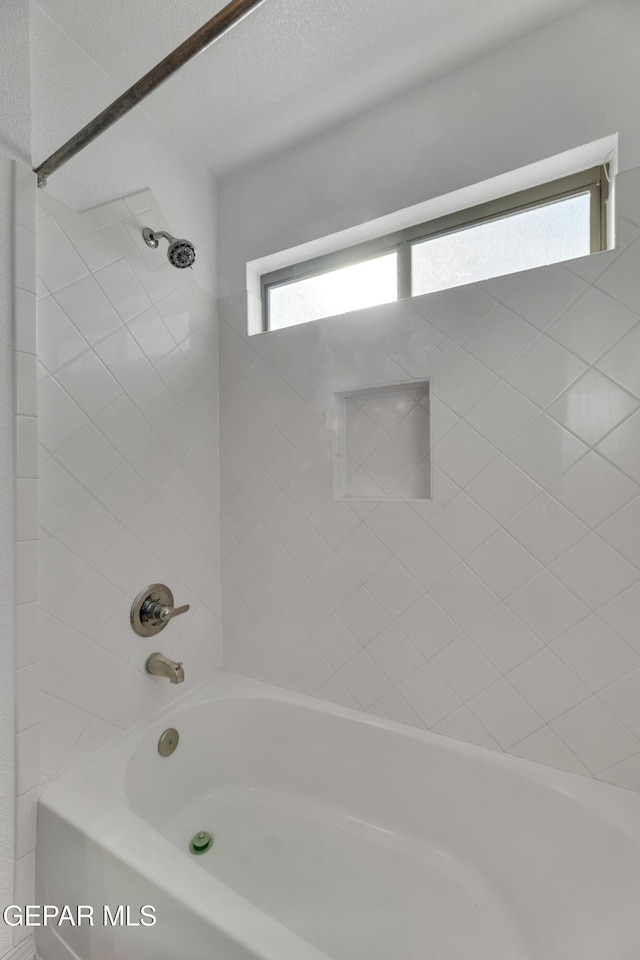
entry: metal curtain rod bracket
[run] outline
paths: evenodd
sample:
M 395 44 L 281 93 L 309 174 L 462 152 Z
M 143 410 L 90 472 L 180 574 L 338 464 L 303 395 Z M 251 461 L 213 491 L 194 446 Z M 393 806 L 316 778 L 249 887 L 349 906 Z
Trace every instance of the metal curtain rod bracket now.
M 37 174 L 39 187 L 45 187 L 48 177 L 116 122 L 187 62 L 205 49 L 222 34 L 264 2 L 264 0 L 232 0 L 227 5 L 105 109 L 33 170 Z

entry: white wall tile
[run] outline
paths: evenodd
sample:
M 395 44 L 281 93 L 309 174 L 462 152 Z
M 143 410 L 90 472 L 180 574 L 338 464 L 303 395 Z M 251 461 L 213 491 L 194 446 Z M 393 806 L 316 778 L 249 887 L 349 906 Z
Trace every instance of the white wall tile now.
M 535 652 L 541 648 L 541 640 L 503 603 L 494 608 L 476 623 L 467 628 L 467 632 L 477 645 L 503 674 L 527 659 Z
M 361 707 L 365 710 L 391 690 L 392 684 L 367 651 L 361 650 L 338 671 L 338 676 L 352 693 Z
M 551 565 L 550 570 L 581 599 L 595 610 L 640 578 L 638 569 L 628 562 L 597 535 L 592 533 L 582 540 Z
M 589 609 L 548 571 L 543 571 L 514 593 L 507 601 L 509 606 L 540 639 L 545 643 L 550 641 L 573 626 L 588 615 Z
M 543 564 L 548 564 L 582 538 L 588 533 L 588 528 L 572 514 L 547 493 L 542 493 L 506 524 L 507 531 Z
M 511 754 L 571 772 L 584 775 L 589 775 L 589 771 L 552 730 L 549 726 L 544 726 L 507 750 Z
M 636 240 L 628 246 L 600 276 L 595 283 L 597 287 L 620 301 L 635 312 L 640 314 L 640 294 L 638 290 L 637 277 L 638 265 L 640 261 L 640 243 Z
M 583 443 L 547 416 L 543 414 L 505 449 L 506 456 L 514 462 L 535 481 L 543 486 L 549 485 L 583 455 L 588 449 Z
M 416 602 L 423 595 L 423 589 L 414 578 L 409 575 L 406 570 L 393 556 L 366 581 L 367 588 L 394 620 Z
M 461 702 L 458 696 L 429 663 L 426 663 L 399 684 L 398 689 L 402 696 L 421 719 L 428 727 L 432 727 L 459 707 Z
M 544 335 L 536 341 L 505 374 L 505 379 L 538 406 L 544 408 L 587 369 L 586 364 Z
M 136 449 L 151 433 L 150 426 L 126 395 L 120 394 L 116 400 L 94 418 L 95 425 L 106 437 L 122 457 L 126 457 Z
M 408 724 L 419 727 L 423 727 L 424 725 L 419 717 L 410 707 L 407 702 L 400 694 L 396 688 L 382 697 L 369 707 L 369 711 L 374 714 L 394 721 Z
M 391 557 L 390 552 L 365 524 L 359 524 L 338 547 L 339 554 L 351 570 L 364 582 Z
M 149 362 L 127 329 L 121 326 L 112 333 L 95 345 L 96 352 L 109 371 L 125 390 L 132 385 L 150 369 Z
M 501 678 L 468 702 L 468 706 L 473 714 L 489 732 L 504 750 L 510 747 L 543 726 L 543 720 L 505 679 Z
M 15 420 L 16 466 L 16 477 L 33 478 L 38 477 L 38 421 L 36 417 L 17 416 Z
M 504 524 L 519 512 L 540 493 L 541 487 L 518 467 L 504 456 L 499 456 L 469 483 L 465 491 L 499 523 Z
M 92 346 L 119 328 L 122 322 L 111 304 L 92 276 L 87 276 L 55 292 L 55 299 L 88 343 Z
M 598 446 L 598 451 L 637 482 L 640 481 L 640 454 L 637 444 L 637 438 L 640 427 L 640 412 L 636 412 L 603 440 Z
M 585 283 L 566 270 L 563 266 L 555 265 L 526 272 L 504 298 L 503 303 L 522 317 L 543 331 L 588 287 Z
M 433 453 L 433 461 L 439 467 L 459 486 L 464 487 L 496 457 L 498 452 L 495 447 L 482 438 L 479 433 L 464 422 L 460 422 L 450 430 L 434 448 Z
M 636 419 L 640 387 L 635 360 L 640 316 L 636 281 L 640 243 L 638 229 L 622 219 L 618 225 L 619 250 L 350 315 L 248 339 L 245 292 L 239 291 L 220 301 L 222 445 L 223 574 L 226 663 L 264 679 L 276 676 L 286 684 L 386 716 L 567 769 L 627 783 L 640 783 L 640 742 L 616 715 L 626 704 L 624 683 L 640 657 L 640 552 L 633 534 L 640 522 L 640 468 Z M 431 378 L 432 498 L 416 500 L 400 479 L 415 435 L 410 410 L 389 410 L 376 394 L 366 409 L 352 400 L 351 466 L 367 496 L 402 496 L 397 502 L 335 501 L 331 495 L 333 395 L 408 379 Z M 157 309 L 174 340 L 196 339 L 181 292 L 158 298 Z M 154 427 L 141 383 L 129 391 L 140 412 Z M 128 458 L 148 481 L 140 450 Z M 612 690 L 611 711 L 592 695 Z
M 503 600 L 543 569 L 532 555 L 522 547 L 505 530 L 501 529 L 472 553 L 467 559 L 467 565 Z
M 366 649 L 376 662 L 385 675 L 389 678 L 392 684 L 396 684 L 415 671 L 424 662 L 424 658 L 417 648 L 402 630 L 396 624 L 392 624 L 368 644 Z
M 37 415 L 37 393 L 36 358 L 30 354 L 14 352 L 15 399 L 15 411 L 18 415 L 33 416 Z
M 460 636 L 449 644 L 432 658 L 431 663 L 439 673 L 447 682 L 464 703 L 498 679 L 500 675 L 497 670 L 468 637 Z
M 41 707 L 40 684 L 40 667 L 38 663 L 16 669 L 16 732 L 20 733 L 39 723 Z
M 311 635 L 311 639 L 318 650 L 334 670 L 338 670 L 361 649 L 361 645 L 338 616 L 332 615 Z M 300 627 L 296 620 L 294 627 L 294 635 L 297 640 L 300 635 Z M 278 621 L 277 628 L 278 637 L 282 637 L 283 632 Z M 267 626 L 267 632 L 271 634 L 271 630 Z
M 50 616 L 43 627 L 42 655 L 45 672 L 43 775 L 51 777 L 212 673 L 219 664 L 217 382 L 216 378 L 217 322 L 211 304 L 199 297 L 195 286 L 183 296 L 184 279 L 174 270 L 155 269 L 153 280 L 122 221 L 131 218 L 131 208 L 123 201 L 115 201 L 96 211 L 96 219 L 80 218 L 60 203 L 38 222 L 44 298 L 41 302 L 40 335 L 45 372 L 39 386 L 38 426 L 44 451 L 40 480 L 41 523 L 46 535 L 40 551 L 41 605 Z M 164 652 L 185 660 L 186 686 L 174 690 L 144 674 L 147 645 L 133 643 L 129 619 L 130 603 L 145 584 L 164 577 L 175 592 L 177 603 L 190 602 L 189 614 L 165 633 Z M 163 370 L 171 381 L 168 388 L 153 367 L 173 359 Z M 178 352 L 173 332 L 182 340 L 191 334 L 193 342 Z M 158 299 L 170 329 L 150 301 Z M 22 430 L 27 440 L 35 441 L 35 427 Z M 94 618 L 97 607 L 106 612 L 104 620 Z M 21 468 L 36 476 L 27 461 Z M 35 786 L 22 777 L 23 789 Z
M 449 642 L 461 634 L 461 630 L 457 625 L 430 596 L 424 596 L 398 618 L 398 624 L 412 641 L 425 658 L 429 659 Z
M 107 480 L 114 472 L 121 462 L 121 456 L 109 442 L 92 424 L 88 424 L 80 429 L 77 428 L 64 445 L 53 450 L 59 463 L 66 469 L 68 473 L 91 492 Z M 46 428 L 46 423 L 43 427 L 43 433 Z M 87 421 L 85 417 L 81 424 Z
M 461 492 L 450 501 L 430 522 L 429 526 L 460 558 L 465 558 L 481 544 L 494 534 L 498 527 L 494 520 L 465 493 Z
M 434 732 L 492 749 L 500 749 L 498 743 L 467 708 L 463 706 L 438 723 L 433 728 Z
M 549 414 L 590 445 L 595 445 L 608 433 L 615 428 L 638 407 L 638 402 L 635 397 L 620 388 L 612 381 L 594 370 L 589 370 L 561 395 L 548 409 Z
M 547 722 L 564 713 L 578 703 L 588 698 L 589 691 L 568 668 L 561 664 L 550 650 L 545 648 L 535 654 L 506 675 L 508 681 Z
M 360 584 L 358 579 L 337 555 L 333 554 L 324 561 L 320 566 L 310 577 L 310 581 L 334 609 L 343 602 L 359 588 Z
M 90 497 L 68 518 L 56 534 L 57 540 L 93 567 L 98 559 L 116 538 L 121 530 L 121 524 L 94 498 Z
M 15 540 L 36 540 L 38 535 L 37 481 L 33 479 L 17 479 L 15 490 Z
M 486 439 L 492 443 L 499 449 L 504 449 L 509 442 L 517 437 L 538 415 L 538 408 L 521 394 L 503 381 L 498 381 L 481 399 L 466 416 L 466 420 Z
M 432 588 L 432 595 L 436 601 L 455 622 L 464 630 L 476 621 L 480 619 L 499 602 L 497 596 L 488 588 L 484 584 L 466 564 L 460 564 Z
M 391 623 L 390 618 L 365 587 L 361 587 L 339 608 L 338 614 L 361 644 L 366 644 L 384 630 Z
M 21 796 L 34 788 L 39 787 L 40 781 L 40 734 L 39 727 L 35 725 L 16 735 L 16 796 Z
M 556 480 L 549 488 L 550 493 L 588 525 L 595 527 L 640 493 L 640 487 L 596 452 L 591 451 Z
M 547 331 L 549 336 L 589 364 L 593 364 L 621 338 L 632 327 L 637 323 L 637 316 L 617 300 L 594 287 L 589 287 L 567 310 L 563 312 Z
M 77 434 L 87 422 L 87 418 L 79 407 L 53 378 L 47 378 L 38 385 L 38 413 L 39 439 L 42 444 L 49 452 L 54 453 Z
M 89 349 L 88 343 L 80 334 L 53 297 L 46 297 L 38 302 L 38 357 L 50 373 L 56 373 L 63 365 Z
M 597 774 L 639 752 L 640 741 L 595 697 L 591 697 L 550 723 L 551 728 L 593 774 Z
M 37 342 L 36 298 L 34 294 L 16 288 L 14 292 L 14 302 L 13 306 L 14 316 L 14 350 L 35 355 L 37 351 Z
M 69 395 L 86 415 L 91 419 L 101 412 L 120 396 L 121 388 L 94 352 L 87 350 L 57 371 L 56 378 Z
M 94 272 L 95 279 L 122 320 L 126 322 L 150 306 L 150 301 L 127 260 L 121 259 Z
M 87 275 L 88 271 L 86 266 L 65 234 L 54 216 L 50 215 L 39 220 L 37 232 L 37 272 L 49 291 L 54 292 Z
M 592 615 L 555 640 L 550 646 L 553 651 L 592 692 L 597 692 L 640 667 L 640 658 L 598 616 Z
M 414 538 L 404 545 L 397 553 L 397 557 L 400 562 L 425 589 L 429 590 L 457 565 L 459 559 L 456 553 L 448 547 L 444 541 L 431 530 L 423 527 Z
M 503 305 L 501 303 L 475 331 L 465 343 L 465 348 L 497 374 L 502 375 L 527 349 L 539 337 L 539 331 Z
M 459 416 L 464 416 L 496 382 L 496 376 L 482 363 L 465 351 L 459 350 L 449 362 L 437 375 L 433 380 L 432 387 L 434 394 Z

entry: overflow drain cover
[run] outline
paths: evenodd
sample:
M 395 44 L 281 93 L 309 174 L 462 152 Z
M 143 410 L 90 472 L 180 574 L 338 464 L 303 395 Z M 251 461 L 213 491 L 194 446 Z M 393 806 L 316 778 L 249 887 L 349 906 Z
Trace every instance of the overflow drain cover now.
M 190 852 L 195 855 L 199 855 L 207 851 L 213 845 L 213 837 L 207 831 L 199 831 L 192 839 L 189 845 Z
M 175 750 L 179 741 L 179 734 L 176 728 L 167 728 L 161 735 L 158 742 L 158 751 L 162 757 L 169 757 Z

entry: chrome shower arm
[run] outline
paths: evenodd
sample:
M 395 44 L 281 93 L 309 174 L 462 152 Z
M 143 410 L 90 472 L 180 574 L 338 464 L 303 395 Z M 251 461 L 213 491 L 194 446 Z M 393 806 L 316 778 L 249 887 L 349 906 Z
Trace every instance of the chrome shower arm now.
M 143 227 L 143 237 L 146 244 L 150 247 L 156 249 L 159 245 L 159 238 L 167 239 L 170 244 L 174 242 L 176 238 L 167 232 L 163 231 L 154 231 L 147 227 Z

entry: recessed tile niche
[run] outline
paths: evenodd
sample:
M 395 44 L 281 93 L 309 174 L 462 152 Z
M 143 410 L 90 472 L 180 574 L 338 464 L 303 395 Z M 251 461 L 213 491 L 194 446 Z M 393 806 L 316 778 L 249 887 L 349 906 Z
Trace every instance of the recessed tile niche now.
M 334 494 L 337 499 L 384 500 L 431 499 L 430 423 L 429 382 L 424 379 L 388 385 L 368 387 L 335 394 L 334 445 Z

